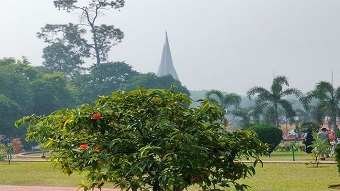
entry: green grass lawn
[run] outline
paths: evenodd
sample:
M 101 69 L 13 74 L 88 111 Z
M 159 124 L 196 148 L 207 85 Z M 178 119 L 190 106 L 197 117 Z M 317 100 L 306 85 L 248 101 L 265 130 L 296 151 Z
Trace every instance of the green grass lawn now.
M 312 165 L 300 164 L 281 164 L 265 163 L 263 167 L 256 167 L 256 174 L 252 177 L 239 181 L 251 186 L 250 191 L 328 191 L 332 190 L 328 188 L 329 185 L 340 184 L 340 179 L 339 174 L 337 171 L 337 165 L 331 165 L 322 164 L 319 168 L 313 168 Z
M 10 165 L 6 162 L 0 162 L 0 184 L 5 185 L 33 185 L 38 186 L 42 185 L 49 186 L 65 186 L 76 187 L 83 178 L 84 180 L 84 175 L 73 174 L 69 176 L 61 173 L 60 169 L 55 169 L 50 162 L 12 162 Z
M 322 164 L 317 168 L 313 168 L 313 164 L 296 164 L 274 163 L 264 163 L 263 167 L 260 165 L 256 167 L 256 174 L 252 177 L 238 181 L 251 186 L 248 191 L 276 191 L 280 190 L 289 191 L 331 191 L 327 185 L 340 184 L 340 177 L 335 164 Z M 49 162 L 12 162 L 10 166 L 7 162 L 0 162 L 0 184 L 5 185 L 33 185 L 38 186 L 42 185 L 49 186 L 65 186 L 76 187 L 81 180 L 85 178 L 84 175 L 73 174 L 69 176 L 61 173 L 59 169 L 54 169 L 53 165 Z M 275 152 L 269 157 L 263 157 L 262 161 L 275 160 L 292 160 L 292 152 Z M 303 152 L 296 152 L 295 157 L 297 161 L 312 161 L 311 156 Z M 188 189 L 191 191 L 195 191 L 199 189 L 193 188 Z M 233 191 L 236 189 L 224 189 Z M 334 158 L 330 158 L 329 160 L 334 160 Z
M 264 161 L 271 161 L 275 160 L 282 161 L 293 161 L 293 153 L 291 152 L 278 152 L 276 151 L 272 153 L 270 157 L 265 156 L 261 158 Z M 294 157 L 295 161 L 313 161 L 313 156 L 312 158 L 311 154 L 308 154 L 302 151 L 295 151 L 294 153 Z M 333 157 L 326 159 L 329 160 L 334 161 L 334 157 Z

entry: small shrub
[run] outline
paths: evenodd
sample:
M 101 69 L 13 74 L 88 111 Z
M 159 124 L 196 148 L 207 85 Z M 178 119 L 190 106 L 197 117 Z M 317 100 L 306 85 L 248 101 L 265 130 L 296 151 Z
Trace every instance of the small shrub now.
M 282 130 L 276 127 L 270 126 L 272 125 L 262 124 L 258 124 L 260 125 L 255 125 L 250 127 L 248 130 L 254 131 L 258 135 L 258 139 L 264 143 L 268 144 L 269 148 L 269 153 L 273 152 L 275 148 L 279 145 L 282 140 Z
M 318 167 L 319 163 L 320 163 L 319 161 L 321 157 L 325 157 L 326 153 L 330 153 L 329 152 L 331 148 L 328 142 L 329 141 L 322 140 L 320 137 L 319 138 L 317 133 L 313 133 L 313 137 L 315 137 L 315 141 L 313 143 L 312 148 L 313 146 L 312 155 L 314 159 L 314 167 Z
M 16 138 L 12 140 L 13 149 L 15 154 L 17 154 L 21 152 L 22 144 L 19 138 Z
M 337 162 L 337 166 L 339 174 L 340 174 L 340 145 L 337 145 L 335 148 L 335 158 Z
M 5 156 L 6 158 L 5 149 L 5 144 L 4 146 L 1 142 L 0 145 L 0 161 L 4 161 Z
M 10 163 L 14 155 L 13 144 L 11 143 L 4 143 L 6 144 L 0 143 L 0 155 L 1 159 L 0 160 L 4 160 L 6 159 L 10 165 Z

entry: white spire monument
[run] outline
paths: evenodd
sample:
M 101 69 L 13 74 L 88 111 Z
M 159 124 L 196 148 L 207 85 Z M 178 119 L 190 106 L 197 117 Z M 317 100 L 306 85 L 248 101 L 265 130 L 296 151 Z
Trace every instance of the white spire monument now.
M 160 65 L 158 69 L 157 76 L 160 76 L 171 75 L 174 79 L 179 81 L 179 79 L 177 75 L 176 71 L 174 67 L 172 58 L 170 50 L 170 48 L 168 40 L 167 34 L 166 32 L 165 44 L 163 45 L 163 49 L 162 54 L 161 61 Z

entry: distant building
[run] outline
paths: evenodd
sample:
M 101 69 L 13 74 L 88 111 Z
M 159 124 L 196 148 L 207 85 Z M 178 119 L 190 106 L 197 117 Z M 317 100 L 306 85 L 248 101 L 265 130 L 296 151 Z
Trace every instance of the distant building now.
M 163 48 L 162 55 L 160 65 L 158 69 L 157 76 L 163 76 L 168 75 L 170 74 L 174 79 L 179 81 L 179 80 L 178 76 L 174 67 L 172 58 L 169 44 L 167 34 L 166 32 L 165 45 L 164 43 Z

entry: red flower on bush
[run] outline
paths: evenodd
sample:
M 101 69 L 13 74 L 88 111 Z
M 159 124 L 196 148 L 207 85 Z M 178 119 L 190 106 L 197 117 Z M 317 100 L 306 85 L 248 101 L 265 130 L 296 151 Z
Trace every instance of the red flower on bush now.
M 95 113 L 92 115 L 92 119 L 99 120 L 101 118 L 101 114 L 97 113 Z
M 79 146 L 79 149 L 88 149 L 90 147 L 86 144 L 83 144 Z

